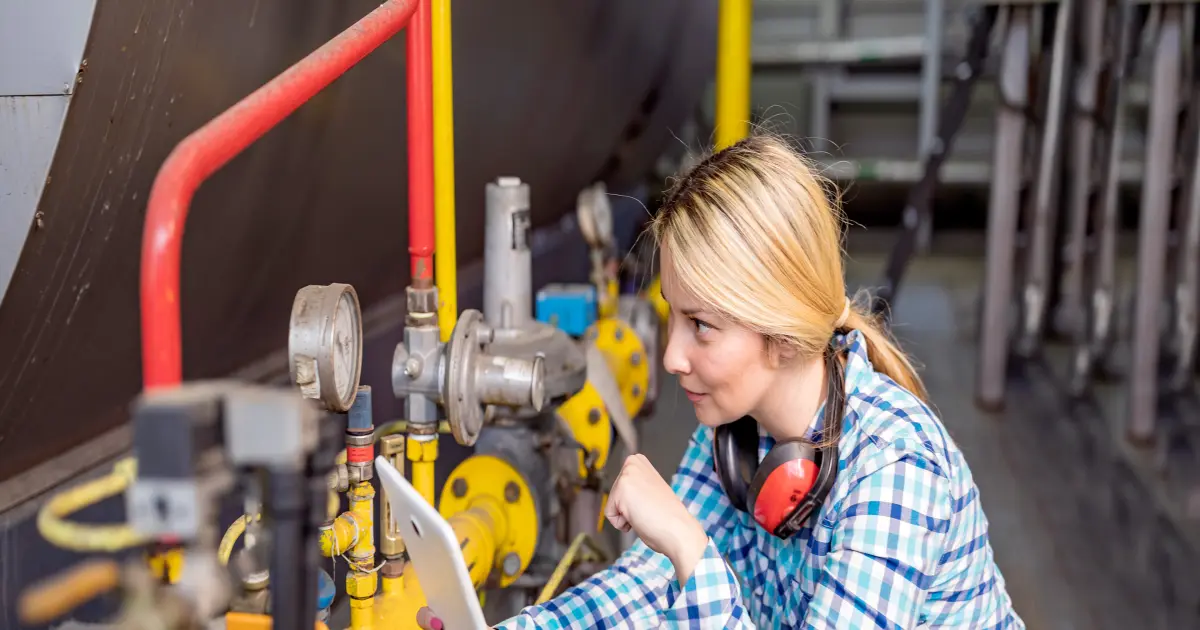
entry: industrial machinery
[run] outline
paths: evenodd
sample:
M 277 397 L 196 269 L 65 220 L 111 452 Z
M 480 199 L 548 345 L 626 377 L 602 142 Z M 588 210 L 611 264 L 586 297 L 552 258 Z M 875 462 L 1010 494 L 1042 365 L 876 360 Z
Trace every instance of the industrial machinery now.
M 180 569 L 165 576 L 182 602 L 167 627 L 185 627 L 184 619 L 205 619 L 226 613 L 229 628 L 269 614 L 280 627 L 328 617 L 332 595 L 317 595 L 333 578 L 320 569 L 316 554 L 348 563 L 345 584 L 352 628 L 411 626 L 425 600 L 415 579 L 405 579 L 404 544 L 371 483 L 376 449 L 402 470 L 407 459 L 415 488 L 433 499 L 433 468 L 442 432 L 476 451 L 452 471 L 436 504 L 463 541 L 463 551 L 476 586 L 505 589 L 503 615 L 556 592 L 576 560 L 603 561 L 608 550 L 594 538 L 602 522 L 603 466 L 617 434 L 631 435 L 632 426 L 613 432 L 612 417 L 632 412 L 645 398 L 648 357 L 635 333 L 613 313 L 576 340 L 562 329 L 533 319 L 528 229 L 529 187 L 515 178 L 501 178 L 487 188 L 487 268 L 494 277 L 485 287 L 485 313 L 468 309 L 459 316 L 448 341 L 441 342 L 436 317 L 437 287 L 410 285 L 408 322 L 392 363 L 393 393 L 405 400 L 406 420 L 376 426 L 371 409 L 372 389 L 361 385 L 362 317 L 355 289 L 345 284 L 303 287 L 295 297 L 289 328 L 289 367 L 298 397 L 236 383 L 196 384 L 147 395 L 135 410 L 135 474 L 127 492 L 131 525 L 141 538 L 172 540 Z M 239 487 L 246 508 L 218 542 L 213 523 L 219 496 Z M 171 611 L 131 595 L 118 623 Z M 608 322 L 615 342 L 604 345 L 596 329 Z M 137 562 L 125 571 L 134 576 L 151 571 Z M 349 509 L 342 513 L 336 493 L 344 493 Z M 239 535 L 246 544 L 234 552 Z M 630 369 L 609 370 L 621 362 Z M 624 446 L 635 453 L 636 440 Z
M 375 449 L 402 470 L 407 459 L 414 487 L 445 515 L 462 540 L 471 575 L 480 589 L 500 589 L 498 616 L 556 593 L 578 561 L 593 570 L 614 551 L 593 539 L 601 525 L 605 465 L 618 438 L 628 454 L 638 451 L 633 419 L 651 394 L 656 329 L 622 312 L 617 300 L 603 300 L 603 315 L 579 337 L 533 317 L 532 221 L 530 185 L 506 176 L 486 186 L 484 309 L 457 311 L 453 187 L 452 130 L 446 116 L 433 117 L 432 101 L 448 87 L 448 40 L 437 37 L 429 60 L 430 33 L 448 27 L 446 5 L 415 0 L 390 0 L 346 32 L 184 140 L 164 163 L 148 201 L 142 263 L 144 391 L 134 410 L 134 452 L 108 477 L 57 496 L 41 510 L 39 529 L 53 543 L 84 552 L 143 547 L 146 557 L 123 566 L 86 564 L 25 594 L 21 613 L 28 623 L 45 623 L 105 590 L 119 589 L 123 605 L 114 622 L 120 627 L 197 628 L 222 615 L 227 628 L 307 628 L 330 618 L 338 559 L 344 559 L 350 628 L 412 627 L 424 599 L 415 577 L 406 572 L 404 546 L 372 485 Z M 193 193 L 200 183 L 404 25 L 408 25 L 411 274 L 403 335 L 390 364 L 392 393 L 403 402 L 403 420 L 376 423 L 373 387 L 364 384 L 364 315 L 356 289 L 345 283 L 305 286 L 294 297 L 287 340 L 290 388 L 259 387 L 239 381 L 183 382 L 178 303 L 180 241 Z M 95 527 L 64 521 L 67 515 L 104 497 L 125 492 L 128 524 Z M 434 477 L 441 434 L 475 451 L 451 471 L 437 498 Z M 217 523 L 223 498 L 238 496 L 242 511 L 220 537 Z M 607 252 L 593 261 L 607 266 L 613 256 Z M 320 557 L 329 557 L 333 571 L 325 573 Z

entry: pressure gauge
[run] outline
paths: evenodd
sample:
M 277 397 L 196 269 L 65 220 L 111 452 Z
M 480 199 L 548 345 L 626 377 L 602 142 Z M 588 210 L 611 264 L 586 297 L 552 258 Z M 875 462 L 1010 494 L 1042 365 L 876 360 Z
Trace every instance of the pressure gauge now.
M 604 182 L 598 182 L 580 192 L 577 199 L 577 217 L 583 237 L 593 248 L 606 248 L 613 240 L 613 222 L 611 206 Z
M 361 311 L 356 292 L 350 285 L 336 283 L 328 285 L 312 285 L 302 288 L 296 295 L 292 308 L 289 335 L 289 367 L 292 380 L 305 398 L 320 400 L 330 411 L 347 412 L 356 398 L 361 373 L 362 331 Z

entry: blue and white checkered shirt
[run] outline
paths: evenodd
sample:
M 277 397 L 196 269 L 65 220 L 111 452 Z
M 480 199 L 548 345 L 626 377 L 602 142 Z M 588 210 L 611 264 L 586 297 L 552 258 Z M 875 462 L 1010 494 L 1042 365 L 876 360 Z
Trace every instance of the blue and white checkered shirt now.
M 776 538 L 730 504 L 713 469 L 712 430 L 701 426 L 694 434 L 672 482 L 673 490 L 710 535 L 707 549 L 686 584 L 679 585 L 670 561 L 638 541 L 611 566 L 543 605 L 530 607 L 498 628 L 827 628 L 1025 628 L 1012 606 L 988 539 L 988 526 L 968 464 L 939 420 L 919 399 L 871 367 L 863 335 L 851 331 L 846 375 L 847 405 L 836 484 L 814 519 L 788 541 Z M 774 441 L 764 435 L 758 454 L 763 457 Z

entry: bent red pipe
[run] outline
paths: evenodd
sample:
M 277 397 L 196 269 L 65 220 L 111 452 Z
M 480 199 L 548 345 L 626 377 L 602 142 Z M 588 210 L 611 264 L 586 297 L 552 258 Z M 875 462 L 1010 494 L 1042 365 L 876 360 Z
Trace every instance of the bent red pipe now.
M 142 243 L 141 286 L 143 377 L 145 390 L 178 385 L 182 379 L 182 351 L 180 313 L 180 257 L 184 227 L 194 192 L 207 178 L 407 25 L 422 0 L 388 0 L 354 25 L 188 136 L 172 151 L 158 173 L 150 193 Z M 425 192 L 416 190 L 427 185 L 415 179 L 410 185 L 412 199 L 433 195 L 432 173 Z M 425 162 L 432 170 L 432 142 L 427 153 L 415 153 L 410 137 L 410 162 Z M 410 85 L 423 74 L 431 84 L 431 70 L 414 67 L 410 52 Z M 413 250 L 424 251 L 424 234 L 413 234 Z M 412 107 L 413 92 L 409 93 L 410 130 L 416 123 L 411 120 L 418 108 Z M 428 257 L 432 256 L 433 235 L 428 236 Z M 424 41 L 428 48 L 429 26 L 426 17 Z M 432 232 L 433 219 L 431 202 L 428 221 Z M 421 34 L 412 34 L 409 39 L 421 41 Z M 416 205 L 409 212 L 417 213 Z

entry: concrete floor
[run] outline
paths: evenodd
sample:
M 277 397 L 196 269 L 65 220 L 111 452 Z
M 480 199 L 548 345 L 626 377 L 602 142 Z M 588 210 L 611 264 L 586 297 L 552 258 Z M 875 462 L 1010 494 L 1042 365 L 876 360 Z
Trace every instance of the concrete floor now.
M 1085 532 L 1087 525 L 1071 518 L 1074 512 L 1061 494 L 1071 490 L 1044 480 L 1055 473 L 1040 470 L 1039 458 L 1027 449 L 1025 432 L 1013 430 L 1013 424 L 1041 411 L 1013 403 L 1004 415 L 988 415 L 973 404 L 976 351 L 974 344 L 977 306 L 983 262 L 980 256 L 957 244 L 962 253 L 940 253 L 914 262 L 893 312 L 895 333 L 906 349 L 916 357 L 933 400 L 947 428 L 967 456 L 991 525 L 991 543 L 1014 604 L 1030 629 L 1075 630 L 1142 626 L 1122 610 L 1122 597 L 1114 580 L 1110 580 L 1096 562 Z M 671 475 L 696 424 L 692 408 L 673 377 L 665 375 L 656 414 L 649 422 L 644 451 L 664 476 Z M 873 247 L 853 248 L 846 279 L 851 290 L 872 285 L 880 275 L 885 260 Z

